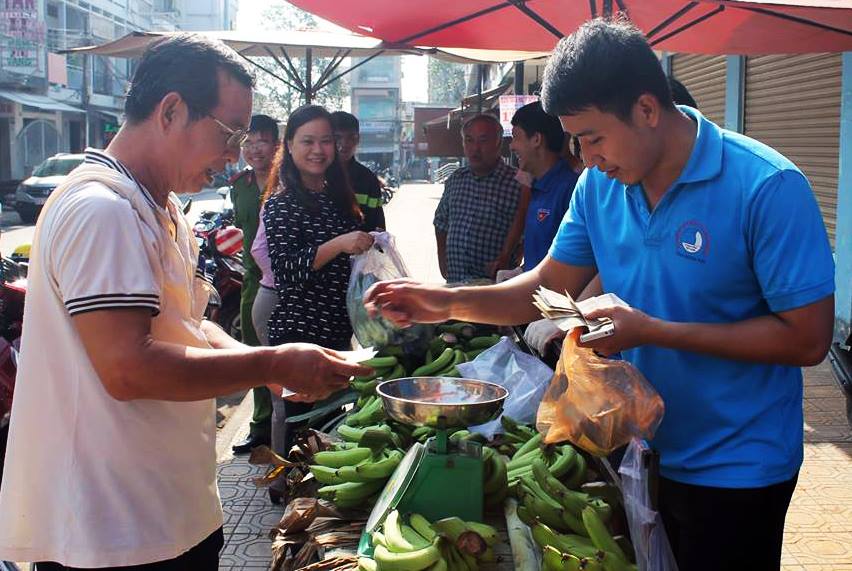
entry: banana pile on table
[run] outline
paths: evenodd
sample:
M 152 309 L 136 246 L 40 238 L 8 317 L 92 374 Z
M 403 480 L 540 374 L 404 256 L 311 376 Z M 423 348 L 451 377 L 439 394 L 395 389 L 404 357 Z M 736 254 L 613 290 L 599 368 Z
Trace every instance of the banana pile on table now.
M 542 548 L 544 569 L 548 571 L 628 571 L 637 569 L 632 562 L 634 551 L 627 538 L 612 536 L 607 526 L 613 515 L 613 507 L 620 503 L 620 493 L 614 485 L 601 481 L 587 482 L 590 473 L 585 456 L 569 444 L 550 446 L 542 444 L 542 435 L 527 427 L 504 417 L 503 424 L 505 432 L 502 446 L 510 445 L 517 448 L 506 466 L 510 493 L 520 501 L 517 511 L 519 519 L 530 527 L 534 541 Z
M 370 535 L 374 550 L 373 557 L 361 557 L 358 562 L 360 571 L 477 571 L 480 563 L 496 561 L 493 546 L 498 540 L 497 530 L 489 525 L 477 522 L 466 522 L 457 517 L 444 518 L 433 523 L 420 514 L 412 513 L 405 518 L 399 511 L 393 510 L 386 517 L 381 528 Z
M 584 455 L 569 444 L 545 445 L 535 428 L 502 415 L 503 434 L 494 442 L 464 428 L 449 432 L 449 441 L 474 440 L 483 445 L 485 507 L 499 507 L 510 494 L 519 500 L 517 515 L 529 527 L 534 541 L 541 547 L 545 571 L 634 571 L 632 544 L 624 537 L 611 534 L 614 508 L 620 508 L 620 492 L 613 484 L 597 480 Z M 470 360 L 499 341 L 498 335 L 477 335 L 476 326 L 466 323 L 451 323 L 438 326 L 439 335 L 432 339 L 424 355 L 411 355 L 396 347 L 386 347 L 378 356 L 364 363 L 374 369 L 373 375 L 354 379 L 350 386 L 360 394 L 355 406 L 335 432 L 342 440 L 325 451 L 316 453 L 309 469 L 320 485 L 318 495 L 341 508 L 371 508 L 412 443 L 425 441 L 436 434 L 434 428 L 406 426 L 387 418 L 375 388 L 383 381 L 410 376 L 458 376 L 457 364 Z M 443 570 L 471 571 L 494 558 L 492 546 L 497 539 L 496 531 L 483 524 L 448 518 L 432 523 L 417 514 L 401 514 L 395 511 L 388 516 L 382 528 L 373 533 L 374 557 L 359 559 L 359 569 L 393 571 Z

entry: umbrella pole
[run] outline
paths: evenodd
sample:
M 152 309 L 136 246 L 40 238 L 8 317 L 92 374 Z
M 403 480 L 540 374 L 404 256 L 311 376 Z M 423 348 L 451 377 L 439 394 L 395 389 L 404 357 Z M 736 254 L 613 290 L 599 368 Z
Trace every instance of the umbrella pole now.
M 305 92 L 304 90 L 306 104 L 311 104 L 313 96 L 312 89 L 313 91 L 312 78 L 312 48 L 306 48 L 306 64 L 305 87 Z

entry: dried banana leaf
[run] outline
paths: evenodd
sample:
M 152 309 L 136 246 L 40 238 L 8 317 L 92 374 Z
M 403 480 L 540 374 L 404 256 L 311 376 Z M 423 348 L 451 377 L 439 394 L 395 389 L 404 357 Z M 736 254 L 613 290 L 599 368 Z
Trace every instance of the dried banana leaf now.
M 282 478 L 286 478 L 285 470 L 288 468 L 282 465 L 280 466 L 275 466 L 268 470 L 264 476 L 257 478 L 253 478 L 253 483 L 258 487 L 267 487 L 276 481 Z
M 248 460 L 251 465 L 268 465 L 290 467 L 295 465 L 276 453 L 267 446 L 263 445 L 252 449 Z

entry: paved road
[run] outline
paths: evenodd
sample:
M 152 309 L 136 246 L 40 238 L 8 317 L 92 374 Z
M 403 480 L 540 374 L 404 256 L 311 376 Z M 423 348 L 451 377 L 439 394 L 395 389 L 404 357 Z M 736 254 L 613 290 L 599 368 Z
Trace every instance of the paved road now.
M 398 247 L 412 277 L 429 282 L 444 282 L 438 267 L 434 229 L 432 223 L 435 210 L 443 191 L 443 184 L 404 184 L 396 193 L 393 199 L 385 208 L 388 230 L 395 236 Z

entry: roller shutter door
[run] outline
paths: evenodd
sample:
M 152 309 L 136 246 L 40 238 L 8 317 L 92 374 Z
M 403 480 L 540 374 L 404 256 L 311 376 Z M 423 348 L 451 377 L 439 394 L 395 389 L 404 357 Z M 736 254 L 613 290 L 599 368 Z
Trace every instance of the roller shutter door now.
M 835 237 L 838 183 L 841 82 L 841 54 L 806 54 L 793 56 L 778 55 L 749 57 L 746 63 L 744 125 L 746 134 L 776 149 L 796 164 L 808 178 L 818 200 L 832 245 Z
M 672 76 L 685 85 L 688 90 L 697 103 L 702 114 L 720 126 L 725 125 L 726 67 L 726 56 L 715 56 L 676 54 L 672 57 L 671 66 Z

